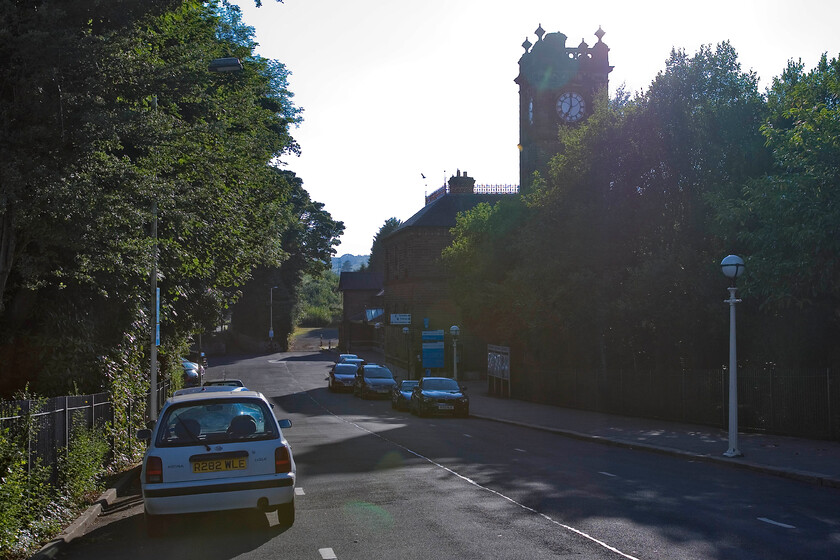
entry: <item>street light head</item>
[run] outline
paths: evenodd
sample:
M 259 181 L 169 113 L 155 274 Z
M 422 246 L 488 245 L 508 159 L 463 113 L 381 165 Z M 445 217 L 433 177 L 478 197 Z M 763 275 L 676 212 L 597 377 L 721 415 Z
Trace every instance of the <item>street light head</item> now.
M 239 59 L 235 57 L 227 57 L 214 59 L 210 63 L 208 69 L 210 72 L 223 73 L 237 72 L 241 71 L 243 67 Z
M 725 276 L 731 279 L 734 285 L 735 280 L 743 274 L 745 267 L 743 259 L 736 255 L 729 255 L 722 260 L 720 265 L 722 271 Z
M 454 337 L 455 337 L 459 336 L 460 332 L 460 328 L 458 326 L 454 325 L 450 327 L 450 334 Z

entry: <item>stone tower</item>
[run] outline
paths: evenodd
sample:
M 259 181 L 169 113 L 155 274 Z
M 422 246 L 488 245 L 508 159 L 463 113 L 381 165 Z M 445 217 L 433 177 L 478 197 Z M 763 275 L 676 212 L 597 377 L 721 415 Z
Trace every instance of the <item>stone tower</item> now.
M 608 74 L 612 69 L 608 57 L 609 49 L 602 39 L 605 33 L 600 27 L 595 33 L 598 42 L 590 48 L 584 40 L 576 47 L 566 47 L 567 36 L 559 32 L 546 34 L 540 25 L 536 31 L 537 41 L 533 45 L 527 38 L 522 46 L 526 51 L 519 60 L 520 72 L 515 81 L 520 87 L 520 192 L 529 192 L 535 170 L 545 178 L 548 160 L 559 151 L 558 126 L 576 126 L 591 114 L 596 94 L 608 89 Z

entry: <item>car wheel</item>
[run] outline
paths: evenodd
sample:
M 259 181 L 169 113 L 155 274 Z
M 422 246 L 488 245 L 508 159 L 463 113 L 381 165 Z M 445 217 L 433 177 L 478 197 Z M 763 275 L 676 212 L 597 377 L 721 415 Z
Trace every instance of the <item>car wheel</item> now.
M 427 412 L 423 405 L 423 403 L 418 403 L 417 410 L 417 415 L 422 418 L 426 417 L 427 416 Z
M 290 526 L 294 524 L 295 520 L 295 505 L 294 500 L 292 502 L 278 506 L 277 509 L 278 521 L 281 526 Z
M 392 398 L 391 403 L 391 408 L 396 410 L 398 408 L 396 403 Z
M 165 533 L 166 526 L 161 516 L 150 514 L 144 509 L 144 518 L 147 536 L 152 537 L 156 537 L 163 536 Z

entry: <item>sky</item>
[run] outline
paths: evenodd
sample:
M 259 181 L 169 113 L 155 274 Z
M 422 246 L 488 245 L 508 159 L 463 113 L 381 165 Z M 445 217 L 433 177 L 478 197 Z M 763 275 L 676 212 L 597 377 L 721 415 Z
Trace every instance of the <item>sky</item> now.
M 535 31 L 540 24 L 547 33 L 560 32 L 567 36 L 567 46 L 574 47 L 584 40 L 591 46 L 598 42 L 594 34 L 600 25 L 610 52 L 610 95 L 622 86 L 631 93 L 646 91 L 675 47 L 693 56 L 702 45 L 715 45 L 728 39 L 738 53 L 742 70 L 757 73 L 763 92 L 792 60 L 802 60 L 807 71 L 815 67 L 822 53 L 840 57 L 840 3 L 836 0 L 708 0 L 692 3 L 654 0 L 577 2 L 556 0 L 283 0 L 264 0 L 258 9 L 252 0 L 235 0 L 243 12 L 244 23 L 254 28 L 260 56 L 283 62 L 290 71 L 289 88 L 304 120 L 292 133 L 303 153 L 283 157 L 283 166 L 297 174 L 312 199 L 322 203 L 333 218 L 346 226 L 335 254 L 368 255 L 375 235 L 390 217 L 405 221 L 424 206 L 424 198 L 457 172 L 468 173 L 479 184 L 518 184 L 518 87 L 514 82 L 525 39 L 536 43 Z

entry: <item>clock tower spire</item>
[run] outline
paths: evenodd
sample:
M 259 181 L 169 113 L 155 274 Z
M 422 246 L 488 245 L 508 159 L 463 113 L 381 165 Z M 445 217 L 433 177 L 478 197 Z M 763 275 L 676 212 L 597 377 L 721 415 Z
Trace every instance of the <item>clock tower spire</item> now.
M 528 192 L 533 179 L 533 173 L 538 170 L 545 177 L 548 161 L 560 150 L 557 138 L 559 126 L 574 126 L 584 120 L 591 113 L 597 92 L 608 89 L 608 74 L 612 70 L 608 58 L 609 49 L 602 39 L 605 33 L 600 27 L 595 33 L 598 42 L 591 48 L 583 39 L 577 47 L 566 47 L 566 35 L 558 32 L 546 34 L 540 25 L 535 32 L 538 40 L 533 45 L 527 38 L 522 45 L 525 51 L 519 61 L 520 72 L 515 81 L 520 87 L 520 192 Z

